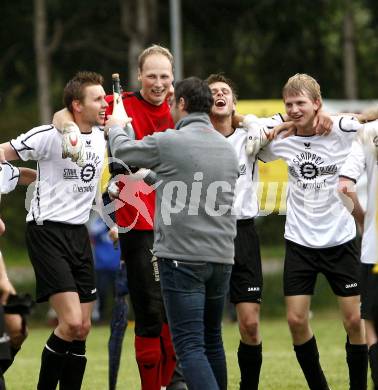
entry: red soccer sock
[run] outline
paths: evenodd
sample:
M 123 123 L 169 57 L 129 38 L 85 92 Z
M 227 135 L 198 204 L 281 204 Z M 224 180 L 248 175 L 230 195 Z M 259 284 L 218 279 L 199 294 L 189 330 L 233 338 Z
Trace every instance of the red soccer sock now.
M 136 360 L 138 365 L 141 381 L 141 390 L 160 390 L 162 385 L 161 370 L 161 364 L 162 358 L 161 351 L 160 338 L 156 337 L 152 338 L 146 337 L 135 336 L 135 342 Z
M 162 386 L 167 386 L 169 385 L 176 366 L 176 356 L 169 329 L 168 324 L 164 323 L 162 327 L 161 336 L 160 334 L 162 353 L 163 355 L 161 369 L 162 382 Z

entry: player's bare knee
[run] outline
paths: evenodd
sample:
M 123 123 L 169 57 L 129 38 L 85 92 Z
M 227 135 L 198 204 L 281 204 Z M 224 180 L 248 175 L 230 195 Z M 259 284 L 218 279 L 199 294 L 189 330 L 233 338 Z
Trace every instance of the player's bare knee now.
M 79 339 L 81 338 L 82 328 L 82 324 L 80 321 L 72 320 L 73 321 L 68 321 L 63 324 L 62 323 L 61 329 L 62 333 L 66 336 L 72 339 Z
M 352 314 L 345 318 L 344 319 L 344 326 L 348 334 L 358 334 L 362 332 L 363 326 L 359 313 L 355 313 L 357 314 Z
M 80 339 L 86 339 L 90 331 L 91 327 L 91 322 L 90 320 L 88 321 L 83 322 L 81 329 Z
M 288 313 L 287 320 L 289 327 L 292 332 L 302 331 L 308 327 L 308 320 L 307 316 L 303 315 L 299 315 L 295 313 Z
M 240 322 L 239 327 L 241 335 L 247 338 L 251 341 L 256 341 L 256 343 L 258 339 L 259 327 L 259 322 L 257 318 L 248 318 Z

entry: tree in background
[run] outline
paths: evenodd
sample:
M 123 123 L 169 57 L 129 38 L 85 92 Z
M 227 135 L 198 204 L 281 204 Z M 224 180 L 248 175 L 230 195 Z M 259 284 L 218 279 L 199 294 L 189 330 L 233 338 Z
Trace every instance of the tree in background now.
M 51 94 L 50 90 L 51 56 L 57 49 L 61 41 L 63 30 L 60 21 L 55 22 L 52 39 L 48 42 L 47 35 L 47 31 L 48 25 L 46 15 L 46 4 L 45 0 L 34 0 L 34 41 L 37 78 L 38 86 L 37 84 L 38 103 L 40 115 L 39 115 L 41 123 L 49 123 L 52 117 Z

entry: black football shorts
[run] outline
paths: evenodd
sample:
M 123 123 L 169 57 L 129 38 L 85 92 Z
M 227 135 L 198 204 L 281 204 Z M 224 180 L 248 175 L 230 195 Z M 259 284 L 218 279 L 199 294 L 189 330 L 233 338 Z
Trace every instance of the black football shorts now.
M 318 273 L 323 273 L 330 285 L 335 295 L 343 297 L 360 295 L 360 269 L 359 252 L 355 239 L 340 245 L 327 248 L 312 248 L 303 246 L 286 239 L 286 249 L 284 267 L 284 296 L 303 295 L 313 295 L 316 281 Z
M 235 253 L 234 264 L 232 270 L 230 282 L 230 301 L 235 304 L 245 302 L 260 303 L 262 299 L 263 278 L 262 273 L 259 239 L 255 228 L 253 219 L 237 220 L 237 235 L 235 239 Z
M 378 308 L 378 274 L 373 273 L 372 270 L 375 264 L 363 264 L 362 262 L 361 267 L 361 318 L 368 320 L 373 320 L 376 315 Z
M 72 291 L 77 292 L 82 303 L 96 300 L 96 291 L 92 252 L 87 229 L 85 225 L 73 225 L 55 222 L 45 221 L 40 225 L 33 222 L 28 222 L 26 230 L 26 240 L 29 254 L 34 270 L 36 278 L 36 298 L 37 302 L 47 301 L 51 295 L 62 292 Z

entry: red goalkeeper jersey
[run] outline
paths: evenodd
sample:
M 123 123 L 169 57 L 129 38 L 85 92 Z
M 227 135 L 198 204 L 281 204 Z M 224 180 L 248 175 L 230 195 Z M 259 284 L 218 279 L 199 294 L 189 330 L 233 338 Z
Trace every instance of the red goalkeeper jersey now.
M 134 130 L 136 139 L 141 139 L 145 136 L 153 134 L 155 132 L 164 131 L 169 128 L 174 128 L 174 123 L 170 114 L 169 105 L 165 102 L 159 106 L 153 105 L 144 100 L 139 92 L 125 92 L 122 97 L 125 109 L 129 117 L 132 118 L 132 126 Z M 135 207 L 128 202 L 124 203 L 122 207 L 117 209 L 115 214 L 118 226 L 128 228 L 139 230 L 152 230 L 154 226 L 149 222 L 154 220 L 155 204 L 155 192 L 143 191 L 146 187 L 145 182 L 135 184 L 133 188 L 137 193 L 135 196 L 144 204 L 144 207 Z M 109 105 L 105 114 L 110 115 L 113 109 L 113 96 L 109 94 L 106 98 Z M 143 215 L 148 212 L 150 218 L 146 219 Z

